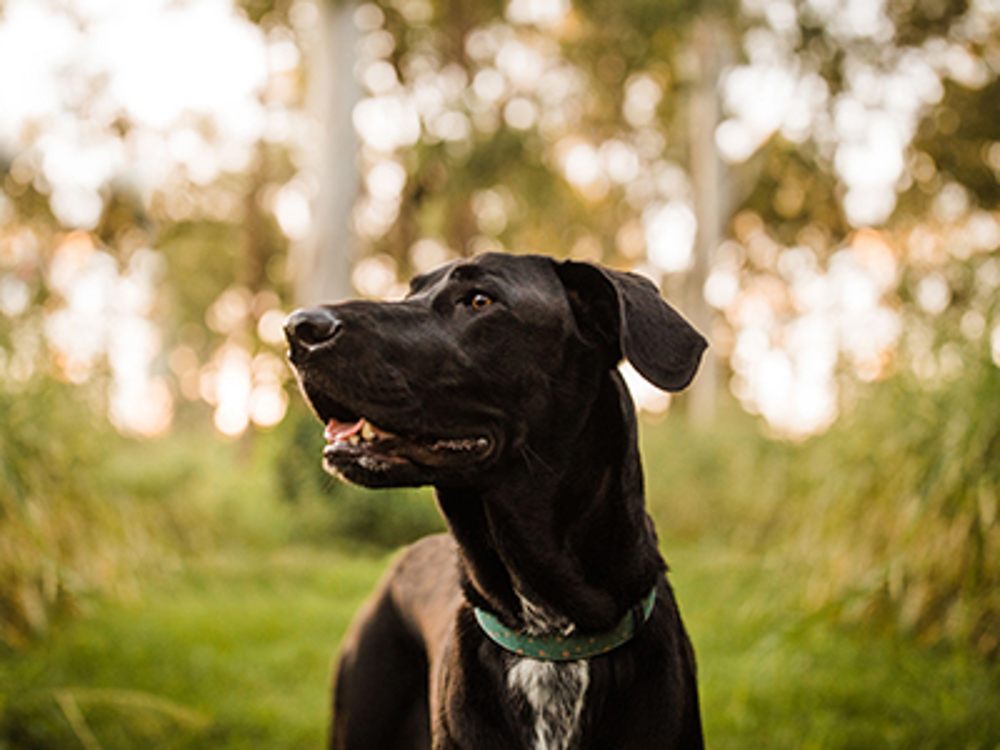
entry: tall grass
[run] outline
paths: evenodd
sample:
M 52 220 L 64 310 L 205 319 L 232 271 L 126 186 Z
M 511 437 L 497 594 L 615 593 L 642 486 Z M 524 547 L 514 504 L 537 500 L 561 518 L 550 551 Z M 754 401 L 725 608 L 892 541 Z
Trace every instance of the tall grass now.
M 269 510 L 265 519 L 254 513 L 256 494 L 266 486 L 259 472 L 244 472 L 237 459 L 239 446 L 227 445 L 197 432 L 153 442 L 134 441 L 117 434 L 89 399 L 95 391 L 38 376 L 20 388 L 0 389 L 0 646 L 18 648 L 46 634 L 55 620 L 77 611 L 91 595 L 125 598 L 136 597 L 151 574 L 177 568 L 191 552 L 211 549 L 230 533 L 243 539 L 281 534 L 281 518 Z
M 175 566 L 191 553 L 235 545 L 268 550 L 291 541 L 343 547 L 393 548 L 444 527 L 429 492 L 412 490 L 370 491 L 346 485 L 321 471 L 322 425 L 302 407 L 295 408 L 282 425 L 270 433 L 249 434 L 239 441 L 224 441 L 203 426 L 183 428 L 169 438 L 144 442 L 122 438 L 86 401 L 87 391 L 40 377 L 18 391 L 0 390 L 0 643 L 16 647 L 47 631 L 53 619 L 75 610 L 86 594 L 132 595 L 138 589 L 136 574 L 140 568 Z
M 133 571 L 151 550 L 150 525 L 141 508 L 124 502 L 120 492 L 101 480 L 100 472 L 118 438 L 79 400 L 83 393 L 40 377 L 18 392 L 0 390 L 0 603 L 0 644 L 17 645 L 47 630 L 53 617 L 72 610 L 81 592 L 121 590 L 134 586 Z
M 905 374 L 878 385 L 829 436 L 810 445 L 804 452 L 812 469 L 810 496 L 789 501 L 793 509 L 794 549 L 811 562 L 814 571 L 808 597 L 816 604 L 835 603 L 846 617 L 884 620 L 926 642 L 966 641 L 983 654 L 996 657 L 1000 648 L 1000 414 L 1000 369 L 985 361 L 968 362 L 963 377 L 927 390 Z
M 804 567 L 809 571 L 804 604 L 850 621 L 883 625 L 926 643 L 965 643 L 989 658 L 1000 651 L 1000 371 L 987 357 L 968 359 L 960 376 L 928 386 L 906 372 L 862 389 L 850 411 L 827 433 L 799 444 L 767 439 L 753 419 L 729 407 L 715 430 L 700 433 L 673 416 L 663 426 L 646 426 L 644 436 L 650 506 L 664 534 L 691 537 L 719 534 L 733 545 L 772 559 L 776 566 Z
M 643 428 L 649 504 L 665 539 L 723 538 L 728 545 L 808 572 L 804 603 L 847 620 L 883 624 L 927 643 L 969 643 L 982 655 L 997 656 L 1000 643 L 1000 371 L 987 356 L 968 360 L 960 376 L 929 386 L 904 373 L 867 387 L 832 431 L 800 444 L 766 438 L 756 420 L 727 403 L 715 428 L 705 432 L 692 431 L 679 413 Z M 364 491 L 325 476 L 318 465 L 323 443 L 321 425 L 299 405 L 275 431 L 225 443 L 204 430 L 187 429 L 166 440 L 138 444 L 119 437 L 80 400 L 81 391 L 40 378 L 20 393 L 0 392 L 0 642 L 15 646 L 47 630 L 53 617 L 73 610 L 86 592 L 126 594 L 136 589 L 136 569 L 177 564 L 192 550 L 212 550 L 223 544 L 272 549 L 290 541 L 333 546 L 394 547 L 443 527 L 427 491 Z

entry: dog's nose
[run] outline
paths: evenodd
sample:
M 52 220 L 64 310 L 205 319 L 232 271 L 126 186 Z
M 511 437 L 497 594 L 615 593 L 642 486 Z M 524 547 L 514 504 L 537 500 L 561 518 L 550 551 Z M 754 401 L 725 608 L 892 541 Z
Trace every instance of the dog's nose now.
M 340 320 L 330 311 L 324 308 L 305 308 L 294 312 L 285 320 L 284 329 L 286 339 L 293 348 L 298 347 L 311 348 L 331 340 L 337 333 L 341 326 Z

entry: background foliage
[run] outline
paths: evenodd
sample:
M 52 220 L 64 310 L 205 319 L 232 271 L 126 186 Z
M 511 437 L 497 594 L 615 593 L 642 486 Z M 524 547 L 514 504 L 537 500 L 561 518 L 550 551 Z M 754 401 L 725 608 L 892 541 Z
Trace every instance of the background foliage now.
M 198 651 L 218 603 L 235 631 L 247 601 L 256 602 L 261 630 L 241 633 L 259 648 L 298 637 L 270 613 L 286 604 L 310 623 L 303 654 L 280 652 L 241 686 L 285 685 L 337 635 L 384 562 L 379 553 L 442 527 L 427 492 L 368 493 L 333 481 L 318 469 L 321 429 L 300 401 L 283 360 L 280 321 L 298 303 L 308 258 L 346 255 L 358 294 L 396 296 L 408 275 L 445 260 L 485 251 L 542 252 L 631 268 L 650 276 L 709 333 L 719 377 L 663 414 L 654 399 L 643 425 L 650 507 L 693 608 L 692 629 L 706 650 L 706 716 L 719 744 L 803 747 L 806 735 L 821 746 L 993 747 L 1000 731 L 984 705 L 996 695 L 1000 624 L 1000 117 L 1000 11 L 987 0 L 796 0 L 459 3 L 452 0 L 379 0 L 358 5 L 287 0 L 155 7 L 149 27 L 113 4 L 6 1 L 0 14 L 0 747 L 129 746 L 129 742 L 253 743 L 233 725 L 287 746 L 316 739 L 293 709 L 255 725 L 237 706 L 212 707 L 213 684 L 235 678 L 224 631 Z M 90 683 L 111 650 L 100 629 L 135 645 L 136 679 L 127 660 Z M 331 85 L 320 63 L 339 32 L 355 56 Z M 349 216 L 337 220 L 322 200 L 329 184 L 358 188 Z M 163 642 L 184 667 L 162 670 L 146 657 Z M 342 112 L 319 111 L 316 90 L 332 85 Z M 120 54 L 126 41 L 183 54 Z M 912 693 L 894 683 L 901 669 L 923 676 Z M 204 683 L 192 710 L 183 689 L 196 673 Z M 795 722 L 796 714 L 826 717 L 816 735 Z M 815 674 L 816 706 L 799 703 L 809 674 Z M 733 600 L 747 620 L 727 641 Z M 187 611 L 179 631 L 150 624 Z M 318 696 L 325 678 L 316 670 L 307 690 Z M 174 109 L 150 109 L 145 89 Z M 347 137 L 334 123 L 347 112 Z

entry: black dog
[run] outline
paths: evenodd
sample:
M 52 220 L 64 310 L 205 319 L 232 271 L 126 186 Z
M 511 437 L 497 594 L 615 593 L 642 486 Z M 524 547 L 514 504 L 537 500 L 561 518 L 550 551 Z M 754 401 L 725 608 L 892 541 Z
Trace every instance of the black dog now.
M 291 358 L 305 395 L 326 427 L 325 467 L 353 482 L 370 487 L 432 484 L 452 534 L 430 537 L 407 549 L 356 621 L 343 646 L 336 680 L 331 747 L 346 750 L 403 748 L 537 750 L 703 747 L 693 652 L 680 618 L 651 520 L 646 513 L 633 406 L 617 367 L 625 356 L 646 379 L 671 392 L 689 385 L 707 342 L 639 276 L 544 257 L 490 254 L 452 263 L 413 280 L 408 298 L 391 303 L 357 301 L 297 311 L 285 323 Z

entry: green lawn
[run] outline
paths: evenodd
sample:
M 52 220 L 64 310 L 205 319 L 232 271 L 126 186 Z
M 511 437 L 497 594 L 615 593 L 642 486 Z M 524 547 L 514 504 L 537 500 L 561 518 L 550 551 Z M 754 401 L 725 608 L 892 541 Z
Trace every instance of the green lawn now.
M 939 748 L 943 750 L 1000 749 L 1000 671 L 965 653 L 923 650 L 909 642 L 832 624 L 826 616 L 801 611 L 797 571 L 769 567 L 710 541 L 678 548 L 669 557 L 682 610 L 698 654 L 703 712 L 708 747 L 716 750 L 752 748 L 826 748 L 872 750 L 884 748 Z
M 246 552 L 217 557 L 206 563 L 193 564 L 173 579 L 148 588 L 140 600 L 125 604 L 96 604 L 93 610 L 26 654 L 0 662 L 0 690 L 6 748 L 249 748 L 316 748 L 322 746 L 325 728 L 327 684 L 332 653 L 355 608 L 375 583 L 386 561 L 344 556 L 303 548 L 258 556 Z
M 269 553 L 231 552 L 189 565 L 180 573 L 147 585 L 141 598 L 127 603 L 92 602 L 89 611 L 28 651 L 0 656 L 0 748 L 104 749 L 129 748 L 319 748 L 325 733 L 329 666 L 335 647 L 355 608 L 372 587 L 388 559 L 337 554 L 302 545 Z M 821 616 L 798 611 L 794 571 L 774 570 L 731 552 L 717 541 L 665 545 L 683 610 L 699 656 L 704 719 L 709 748 L 945 748 L 952 750 L 1000 747 L 1000 670 L 958 653 L 923 651 L 911 644 L 834 626 Z

